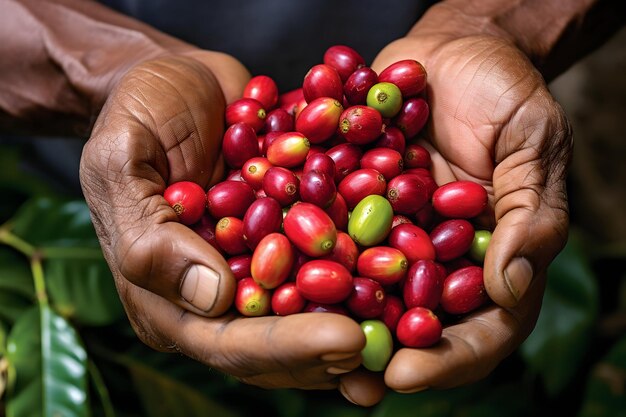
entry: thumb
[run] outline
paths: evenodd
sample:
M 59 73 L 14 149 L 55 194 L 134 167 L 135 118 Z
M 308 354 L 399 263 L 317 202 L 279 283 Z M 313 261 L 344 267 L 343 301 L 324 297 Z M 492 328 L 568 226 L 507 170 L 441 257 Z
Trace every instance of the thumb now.
M 550 263 L 560 251 L 567 241 L 569 218 L 566 185 L 566 176 L 572 148 L 571 131 L 563 113 L 558 104 L 543 105 L 540 119 L 536 113 L 520 112 L 508 123 L 515 128 L 503 130 L 501 143 L 503 148 L 508 147 L 510 153 L 504 157 L 494 170 L 493 183 L 496 224 L 485 258 L 485 286 L 491 298 L 502 307 L 515 307 L 521 300 L 535 277 L 543 276 Z M 522 142 L 518 148 L 513 144 Z
M 192 230 L 177 221 L 168 221 L 161 223 L 148 224 L 146 229 L 124 234 L 113 246 L 113 261 L 117 266 L 122 276 L 134 284 L 161 296 L 185 309 L 201 315 L 213 317 L 221 315 L 229 308 L 233 301 L 236 283 L 228 264 L 215 248 Z

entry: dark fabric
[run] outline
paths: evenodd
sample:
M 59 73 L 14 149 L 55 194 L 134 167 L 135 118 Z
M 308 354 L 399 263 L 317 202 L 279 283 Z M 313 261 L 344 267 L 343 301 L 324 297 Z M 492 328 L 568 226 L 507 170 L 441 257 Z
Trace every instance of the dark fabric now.
M 252 1 L 224 0 L 211 1 L 203 0 L 101 0 L 104 4 L 147 23 L 162 31 L 205 49 L 222 51 L 231 54 L 243 62 L 253 75 L 264 74 L 271 76 L 276 80 L 282 91 L 297 87 L 310 67 L 321 62 L 324 51 L 331 45 L 344 44 L 352 47 L 362 54 L 368 64 L 387 43 L 404 35 L 423 13 L 435 1 L 429 0 L 416 1 L 398 0 L 385 1 L 361 0 L 277 0 Z

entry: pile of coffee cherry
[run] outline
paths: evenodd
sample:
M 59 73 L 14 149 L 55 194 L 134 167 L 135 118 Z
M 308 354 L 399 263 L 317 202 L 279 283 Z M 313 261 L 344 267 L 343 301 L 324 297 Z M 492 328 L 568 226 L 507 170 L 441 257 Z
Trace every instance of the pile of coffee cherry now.
M 490 302 L 484 287 L 482 263 L 492 234 L 478 227 L 475 219 L 485 212 L 489 200 L 485 188 L 476 182 L 460 180 L 438 185 L 432 176 L 430 152 L 419 141 L 430 114 L 426 93 L 427 75 L 424 66 L 414 59 L 399 60 L 377 74 L 357 51 L 345 45 L 333 45 L 325 51 L 322 63 L 315 65 L 304 75 L 301 87 L 281 94 L 274 79 L 263 74 L 252 77 L 244 89 L 243 96 L 226 106 L 222 153 L 229 171 L 223 180 L 206 190 L 194 182 L 180 181 L 169 185 L 163 195 L 181 220 L 216 248 L 226 259 L 238 283 L 234 307 L 242 316 L 285 315 L 310 312 L 327 312 L 348 315 L 361 324 L 368 343 L 363 351 L 363 366 L 374 371 L 383 370 L 396 347 L 424 348 L 437 344 L 444 326 Z

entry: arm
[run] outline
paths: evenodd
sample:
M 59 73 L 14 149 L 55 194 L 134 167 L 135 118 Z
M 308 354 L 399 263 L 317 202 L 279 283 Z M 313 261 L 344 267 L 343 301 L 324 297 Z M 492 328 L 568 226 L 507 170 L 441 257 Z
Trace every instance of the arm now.
M 112 89 L 126 72 L 138 64 L 155 58 L 175 54 L 194 56 L 199 53 L 197 48 L 162 33 L 140 22 L 117 13 L 93 1 L 67 0 L 40 1 L 34 0 L 0 0 L 0 36 L 3 40 L 0 46 L 0 125 L 16 129 L 36 130 L 41 133 L 60 133 L 87 136 L 99 112 Z M 230 73 L 245 77 L 245 70 L 233 59 L 215 52 L 202 51 L 203 63 L 213 71 L 229 99 L 240 92 L 233 90 Z
M 88 137 L 81 159 L 80 179 L 98 237 L 131 324 L 142 341 L 160 351 L 181 353 L 249 384 L 271 388 L 337 389 L 341 375 L 359 367 L 364 338 L 361 328 L 350 318 L 328 314 L 243 319 L 229 312 L 236 284 L 229 266 L 217 250 L 189 228 L 178 222 L 174 212 L 162 196 L 166 184 L 184 179 L 208 187 L 224 175 L 220 149 L 226 103 L 241 95 L 250 74 L 237 60 L 221 53 L 200 50 L 88 0 L 19 1 L 0 0 L 2 15 L 0 23 L 0 105 L 2 122 L 15 128 L 36 125 L 41 132 L 61 131 Z M 377 381 L 370 382 L 366 402 L 379 401 L 385 388 Z
M 612 0 L 516 0 L 512 1 L 502 0 L 474 1 L 447 0 L 432 7 L 426 18 L 420 20 L 408 35 L 416 34 L 431 34 L 443 40 L 473 35 L 489 35 L 508 40 L 520 49 L 542 73 L 548 82 L 574 63 L 599 46 L 624 25 L 626 21 L 626 6 L 623 2 Z

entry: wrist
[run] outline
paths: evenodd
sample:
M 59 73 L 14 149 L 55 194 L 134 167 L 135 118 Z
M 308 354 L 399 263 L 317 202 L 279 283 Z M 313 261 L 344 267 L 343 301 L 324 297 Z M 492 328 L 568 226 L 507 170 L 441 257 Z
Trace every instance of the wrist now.
M 551 79 L 606 40 L 611 35 L 624 24 L 625 6 L 620 2 L 605 0 L 572 0 L 568 1 L 554 0 L 478 0 L 474 1 L 456 0 L 447 0 L 434 5 L 420 21 L 413 27 L 408 36 L 426 34 L 442 43 L 448 41 L 465 37 L 480 36 L 496 37 L 514 45 L 526 55 L 547 79 Z

